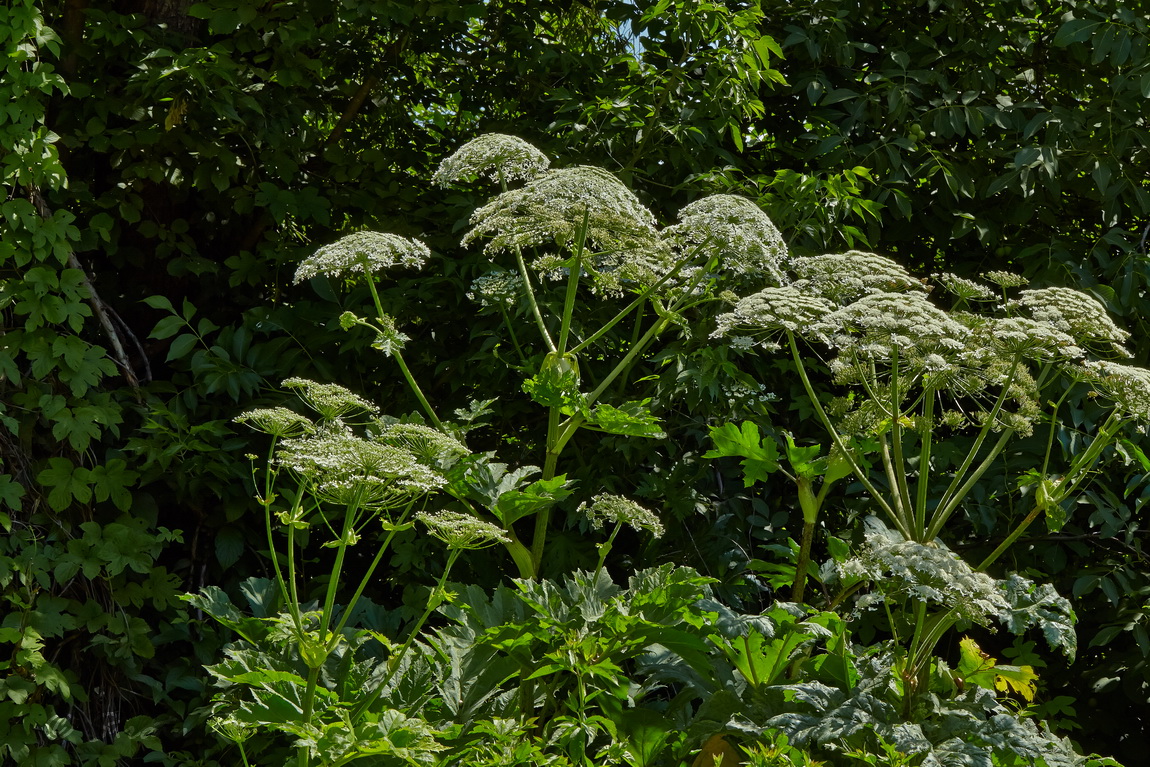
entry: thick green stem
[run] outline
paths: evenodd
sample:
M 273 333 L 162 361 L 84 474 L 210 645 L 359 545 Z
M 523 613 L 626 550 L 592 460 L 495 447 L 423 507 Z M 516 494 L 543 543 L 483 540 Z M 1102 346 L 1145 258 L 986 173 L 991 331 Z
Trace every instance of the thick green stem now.
M 520 276 L 523 282 L 531 311 L 543 339 L 549 351 L 554 352 L 557 348 L 547 329 L 533 289 L 529 274 L 520 247 L 515 245 L 514 251 Z
M 585 210 L 583 220 L 577 233 L 577 240 L 573 262 L 569 268 L 567 287 L 565 294 L 563 312 L 561 319 L 559 338 L 556 349 L 559 355 L 565 354 L 572 323 L 575 301 L 582 268 L 583 253 L 585 246 L 589 210 Z
M 808 575 L 808 567 L 811 560 L 811 552 L 819 508 L 817 499 L 812 491 L 810 478 L 798 477 L 798 491 L 803 520 L 803 527 L 799 553 L 796 563 L 796 573 L 792 588 L 791 602 L 803 603 L 805 595 L 805 587 Z
M 336 638 L 340 636 L 352 614 L 354 608 L 387 550 L 398 531 L 405 521 L 413 506 L 414 500 L 404 510 L 395 524 L 379 547 L 372 561 L 361 579 L 357 588 L 345 607 L 340 621 L 333 633 L 333 637 L 329 646 L 329 650 L 334 650 Z
M 928 535 L 928 540 L 936 535 L 942 524 L 959 504 L 971 485 L 970 481 L 963 485 L 963 479 L 986 438 L 989 434 L 1005 402 L 1010 387 L 1021 362 L 1021 356 L 1016 356 L 1005 379 L 999 396 L 979 431 L 974 443 L 941 498 L 933 520 L 931 525 L 932 535 Z M 1013 434 L 1013 430 L 1005 429 L 1003 434 L 1004 438 Z M 1006 444 L 1001 438 L 999 443 L 1003 448 Z M 993 450 L 991 456 L 995 455 Z M 963 489 L 959 490 L 961 484 Z
M 907 479 L 907 468 L 903 451 L 902 436 L 903 426 L 901 421 L 902 417 L 900 383 L 898 367 L 899 356 L 897 347 L 893 351 L 891 366 L 891 440 L 895 469 L 893 476 L 895 483 L 892 487 L 892 491 L 897 493 L 904 517 L 904 527 L 914 530 L 914 512 Z
M 998 440 L 974 472 L 968 475 L 966 481 L 952 494 L 947 502 L 936 509 L 925 537 L 926 541 L 933 540 L 938 534 L 945 523 L 961 503 L 965 497 L 1003 451 L 1014 434 L 1014 429 L 1004 429 Z M 964 475 L 958 474 L 957 479 Z
M 814 410 L 820 421 L 831 437 L 836 447 L 850 465 L 856 477 L 871 496 L 873 500 L 896 525 L 906 538 L 911 539 L 910 531 L 903 528 L 897 515 L 870 481 L 850 450 L 846 446 L 824 410 L 811 384 L 797 347 L 795 336 L 791 331 L 787 331 L 787 340 L 801 380 Z
M 438 580 L 422 614 L 409 631 L 407 638 L 399 650 L 390 657 L 387 662 L 388 669 L 384 678 L 356 708 L 350 718 L 353 726 L 361 720 L 369 708 L 376 702 L 398 670 L 401 662 L 429 616 L 441 603 L 441 596 L 444 592 L 444 587 L 450 572 L 463 549 L 451 548 L 444 570 Z
M 392 356 L 396 359 L 405 379 L 431 421 L 436 428 L 442 430 L 442 425 L 405 362 L 399 347 L 392 350 Z M 386 314 L 383 309 L 381 300 L 374 282 L 370 274 L 369 267 L 366 257 L 363 257 L 363 267 L 367 276 L 367 281 L 377 313 L 377 318 L 380 323 L 384 323 Z
M 443 426 L 429 402 L 424 395 L 405 362 L 401 352 L 395 348 L 393 355 L 399 366 L 409 386 L 419 401 L 421 406 L 431 422 L 437 429 L 442 430 Z
M 924 398 L 923 424 L 918 466 L 917 490 L 915 502 L 915 532 L 919 536 L 918 540 L 924 542 L 930 540 L 926 535 L 926 509 L 928 497 L 928 485 L 930 477 L 930 463 L 933 440 L 934 418 L 934 391 L 928 387 Z

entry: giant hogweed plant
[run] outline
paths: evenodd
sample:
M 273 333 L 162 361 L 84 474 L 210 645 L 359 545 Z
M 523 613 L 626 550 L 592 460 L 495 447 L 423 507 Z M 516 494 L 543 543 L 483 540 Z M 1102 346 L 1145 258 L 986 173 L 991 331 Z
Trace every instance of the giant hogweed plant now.
M 464 245 L 482 240 L 493 262 L 507 258 L 510 269 L 497 265 L 473 285 L 473 295 L 484 308 L 498 307 L 526 374 L 523 389 L 547 411 L 547 430 L 541 466 L 509 467 L 466 447 L 467 433 L 491 401 L 455 411 L 458 420 L 442 418 L 403 355 L 409 338 L 383 304 L 375 281 L 390 269 L 421 267 L 431 254 L 421 242 L 387 233 L 358 231 L 320 249 L 298 266 L 297 283 L 318 276 L 344 282 L 365 281 L 373 301 L 370 312 L 343 312 L 338 321 L 346 331 L 371 333 L 374 348 L 394 361 L 421 409 L 400 419 L 381 415 L 374 405 L 340 386 L 299 379 L 284 381 L 314 414 L 281 407 L 251 411 L 238 418 L 272 437 L 257 495 L 264 512 L 273 580 L 253 590 L 264 594 L 254 618 L 245 618 L 215 588 L 188 599 L 237 633 L 241 639 L 212 670 L 222 685 L 220 731 L 243 748 L 249 728 L 294 737 L 297 763 L 339 764 L 383 754 L 424 762 L 437 750 L 435 734 L 419 715 L 423 698 L 397 696 L 405 678 L 426 672 L 419 635 L 428 616 L 451 598 L 445 584 L 460 552 L 498 543 L 506 547 L 518 575 L 531 581 L 540 577 L 552 507 L 574 492 L 558 466 L 563 450 L 580 428 L 638 437 L 664 436 L 647 400 L 619 396 L 628 372 L 672 326 L 689 333 L 688 311 L 714 300 L 715 287 L 729 274 L 734 284 L 781 277 L 786 254 L 781 237 L 765 215 L 749 202 L 728 195 L 702 199 L 683 211 L 678 224 L 659 230 L 654 217 L 622 183 L 602 169 L 580 166 L 552 171 L 539 151 L 512 136 L 490 135 L 474 140 L 444 162 L 435 179 L 442 184 L 486 174 L 497 181 L 502 191 L 475 212 Z M 418 620 L 406 628 L 402 643 L 357 625 L 357 617 L 374 608 L 366 594 L 396 536 L 416 524 L 449 545 L 448 561 Z M 578 508 L 594 528 L 609 527 L 592 581 L 605 578 L 604 561 L 622 524 L 659 535 L 663 527 L 655 515 L 619 495 L 599 494 Z M 583 358 L 619 324 L 633 317 L 634 331 L 620 354 L 597 349 L 595 356 L 607 363 L 589 392 L 582 387 Z M 598 326 L 588 326 L 585 302 L 633 295 L 614 316 Z M 522 717 L 529 718 L 538 700 L 535 668 L 520 670 Z M 317 578 L 305 549 L 329 548 L 328 572 Z M 556 284 L 562 298 L 557 303 L 539 299 Z M 366 546 L 373 549 L 352 569 L 348 559 Z M 529 539 L 518 526 L 534 515 Z
M 984 274 L 985 283 L 937 274 L 935 283 L 951 296 L 947 310 L 931 300 L 932 287 L 883 256 L 854 251 L 843 254 L 794 259 L 787 284 L 765 288 L 736 302 L 733 310 L 720 316 L 713 338 L 744 350 L 784 351 L 793 359 L 815 415 L 831 442 L 828 457 L 816 445 L 799 449 L 788 435 L 785 455 L 751 423 L 713 428 L 714 456 L 741 456 L 748 487 L 779 471 L 796 484 L 804 525 L 791 594 L 801 599 L 812 569 L 808 564 L 818 516 L 833 482 L 853 474 L 874 513 L 866 522 L 865 542 L 852 558 L 841 549 L 821 573 L 826 586 L 839 589 L 830 607 L 883 608 L 892 639 L 888 650 L 872 657 L 867 667 L 882 678 L 835 692 L 818 682 L 801 682 L 791 687 L 802 712 L 769 718 L 803 743 L 834 741 L 876 726 L 857 717 L 862 688 L 897 689 L 897 696 L 880 695 L 899 747 L 932 755 L 925 763 L 976 763 L 1004 751 L 1061 764 L 1074 762 L 1052 739 L 1046 746 L 1020 729 L 1006 736 L 1006 720 L 996 716 L 965 734 L 965 745 L 939 740 L 938 722 L 965 706 L 969 713 L 992 705 L 992 697 L 959 705 L 953 680 L 966 680 L 1033 699 L 1033 669 L 986 664 L 968 639 L 957 671 L 934 655 L 940 639 L 953 627 L 997 622 L 1016 633 L 1039 626 L 1049 642 L 1073 659 L 1076 647 L 1071 606 L 1047 584 L 1037 585 L 1015 574 L 998 581 L 986 573 L 1041 515 L 1056 533 L 1106 451 L 1119 441 L 1123 430 L 1150 421 L 1150 371 L 1114 361 L 1127 337 L 1092 296 L 1067 288 L 1024 289 L 1022 278 L 999 272 Z M 1014 440 L 1037 432 L 1046 442 L 1041 464 L 1016 476 L 1014 490 L 1030 508 L 993 549 L 972 567 L 944 544 L 947 524 L 990 468 L 1000 462 Z M 1096 433 L 1066 465 L 1059 465 L 1055 445 L 1060 408 L 1075 387 L 1084 387 L 1110 410 Z M 814 386 L 810 366 L 826 364 L 841 395 L 828 401 Z M 939 460 L 941 441 L 964 445 L 957 460 Z

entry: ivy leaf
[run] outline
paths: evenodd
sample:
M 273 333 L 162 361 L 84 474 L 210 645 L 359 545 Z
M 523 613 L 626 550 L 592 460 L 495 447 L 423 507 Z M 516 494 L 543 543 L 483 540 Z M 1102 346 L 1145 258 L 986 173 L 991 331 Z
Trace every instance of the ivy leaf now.
M 50 507 L 56 511 L 64 511 L 75 501 L 88 504 L 93 495 L 90 471 L 82 467 L 77 467 L 69 459 L 57 457 L 49 459 L 49 466 L 38 474 L 36 478 L 37 482 L 50 489 L 47 500 Z
M 24 487 L 10 475 L 4 474 L 0 476 L 0 501 L 11 510 L 16 511 L 20 511 L 22 504 L 22 498 L 25 493 Z M 9 528 L 5 525 L 6 530 Z

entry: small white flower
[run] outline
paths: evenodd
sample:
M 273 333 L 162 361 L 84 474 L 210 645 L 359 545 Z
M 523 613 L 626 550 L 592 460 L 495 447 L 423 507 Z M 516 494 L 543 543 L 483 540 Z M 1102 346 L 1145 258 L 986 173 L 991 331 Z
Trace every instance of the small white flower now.
M 550 163 L 548 159 L 541 151 L 522 139 L 504 134 L 493 133 L 480 136 L 468 142 L 442 162 L 431 179 L 439 186 L 447 186 L 454 182 L 484 175 L 497 181 L 501 176 L 504 181 L 529 180 L 546 171 Z
M 431 254 L 427 246 L 417 240 L 404 238 L 393 234 L 366 231 L 352 234 L 320 248 L 298 266 L 294 280 L 296 284 L 321 274 L 334 278 L 353 273 L 372 273 L 397 266 L 420 268 Z
M 609 494 L 601 494 L 594 497 L 589 504 L 581 503 L 577 510 L 586 516 L 595 529 L 601 529 L 605 523 L 625 523 L 637 531 L 648 530 L 656 539 L 664 534 L 664 527 L 657 515 L 625 497 Z

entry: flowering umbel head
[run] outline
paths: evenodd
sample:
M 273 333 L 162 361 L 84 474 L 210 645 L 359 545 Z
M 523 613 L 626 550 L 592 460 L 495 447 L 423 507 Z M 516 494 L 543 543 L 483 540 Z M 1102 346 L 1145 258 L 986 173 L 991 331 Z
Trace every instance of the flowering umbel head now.
M 470 515 L 451 511 L 441 511 L 436 513 L 419 512 L 416 517 L 427 529 L 430 534 L 446 543 L 449 548 L 468 550 L 485 548 L 498 543 L 506 544 L 512 541 L 499 527 Z
M 379 409 L 367 400 L 336 384 L 326 384 L 296 377 L 283 380 L 281 384 L 284 388 L 295 390 L 299 397 L 325 420 L 332 421 L 350 413 L 359 412 L 376 413 Z
M 401 448 L 357 437 L 344 427 L 334 424 L 312 436 L 284 441 L 277 455 L 277 462 L 298 476 L 318 498 L 332 503 L 382 509 L 394 507 L 443 486 L 447 482 L 439 473 L 421 464 L 412 453 Z
M 593 257 L 582 266 L 618 283 L 618 272 L 626 272 L 630 264 L 642 262 L 644 271 L 649 271 L 650 256 L 655 253 L 665 262 L 667 249 L 656 232 L 654 215 L 615 176 L 602 169 L 586 165 L 547 172 L 520 188 L 503 193 L 475 211 L 471 219 L 473 227 L 463 238 L 464 246 L 481 238 L 490 238 L 485 250 L 492 253 L 553 243 L 561 249 L 571 251 L 582 233 Z M 556 268 L 552 258 L 543 267 Z
M 1104 306 L 1094 298 L 1080 291 L 1062 287 L 1052 287 L 1035 290 L 1023 290 L 1012 305 L 1028 312 L 1034 320 L 1047 323 L 1056 329 L 1072 336 L 1079 345 L 1084 347 L 1101 346 L 1122 356 L 1129 356 L 1128 352 L 1122 345 L 1131 335 L 1118 327 L 1111 319 Z
M 365 231 L 348 235 L 328 245 L 323 246 L 299 265 L 294 280 L 296 284 L 321 274 L 332 278 L 341 277 L 354 273 L 373 273 L 398 266 L 420 268 L 431 254 L 427 246 L 417 240 L 405 238 L 393 234 Z
M 717 319 L 717 329 L 711 334 L 712 338 L 730 337 L 732 345 L 739 347 L 747 347 L 757 344 L 772 346 L 774 338 L 787 331 L 801 335 L 808 332 L 815 324 L 834 309 L 831 303 L 821 298 L 807 294 L 793 287 L 775 288 L 771 286 L 738 301 L 732 312 L 719 315 Z
M 532 179 L 548 169 L 550 162 L 543 153 L 523 139 L 504 134 L 493 133 L 480 136 L 468 142 L 443 161 L 432 177 L 433 182 L 440 186 L 447 186 L 455 182 L 477 176 L 486 176 L 496 180 L 501 179 L 506 182 Z
M 670 239 L 682 254 L 697 249 L 700 254 L 695 263 L 704 263 L 711 258 L 717 257 L 723 270 L 739 275 L 765 276 L 774 284 L 781 284 L 789 253 L 781 234 L 767 215 L 751 200 L 734 195 L 716 194 L 698 200 L 684 207 L 679 214 L 680 223 L 665 229 L 664 236 Z
M 278 407 L 256 409 L 247 411 L 234 418 L 234 422 L 246 424 L 259 431 L 264 432 L 278 438 L 298 436 L 302 434 L 315 432 L 315 427 L 310 420 L 288 408 L 277 406 Z
M 647 530 L 656 538 L 663 536 L 664 527 L 657 515 L 625 497 L 610 494 L 601 494 L 594 497 L 589 504 L 585 502 L 579 506 L 578 511 L 585 515 L 596 529 L 602 528 L 605 523 L 627 524 L 637 531 Z
M 792 267 L 797 277 L 793 287 L 841 305 L 873 293 L 922 290 L 923 284 L 892 259 L 876 254 L 862 251 L 852 250 L 845 253 L 815 256 L 796 259 Z
M 1107 361 L 1092 361 L 1084 364 L 1088 379 L 1102 395 L 1111 400 L 1117 409 L 1128 416 L 1145 424 L 1150 423 L 1150 370 Z

